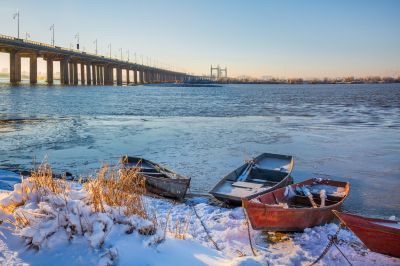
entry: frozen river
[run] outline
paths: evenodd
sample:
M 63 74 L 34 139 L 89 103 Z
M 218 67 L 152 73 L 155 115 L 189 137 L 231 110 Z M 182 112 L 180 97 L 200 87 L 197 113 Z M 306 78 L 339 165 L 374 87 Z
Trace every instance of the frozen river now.
M 57 172 L 67 171 L 80 175 L 91 174 L 101 161 L 114 162 L 123 154 L 139 155 L 162 164 L 192 178 L 191 192 L 207 192 L 223 176 L 242 164 L 244 160 L 264 152 L 295 155 L 294 180 L 298 181 L 314 176 L 334 177 L 351 182 L 351 193 L 344 206 L 346 210 L 376 216 L 400 215 L 400 84 L 374 84 L 370 85 L 224 85 L 220 87 L 179 87 L 157 86 L 115 87 L 102 86 L 92 87 L 32 87 L 28 86 L 12 87 L 5 85 L 0 86 L 0 168 L 31 169 L 34 155 L 39 162 L 46 155 Z

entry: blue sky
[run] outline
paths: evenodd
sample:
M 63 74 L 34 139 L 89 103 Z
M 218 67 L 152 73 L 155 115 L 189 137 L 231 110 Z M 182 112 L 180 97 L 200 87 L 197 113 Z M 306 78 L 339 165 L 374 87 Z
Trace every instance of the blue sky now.
M 113 54 L 119 55 L 118 49 L 122 48 L 126 57 L 126 50 L 130 49 L 130 59 L 136 51 L 138 59 L 142 53 L 145 61 L 149 57 L 196 74 L 209 74 L 210 64 L 227 66 L 229 76 L 248 75 L 258 77 L 266 75 L 281 77 L 322 77 L 380 75 L 400 75 L 400 1 L 313 1 L 221 0 L 217 1 L 205 0 L 198 1 L 190 0 L 103 1 L 53 0 L 1 0 L 0 15 L 0 34 L 16 36 L 16 21 L 12 19 L 12 14 L 19 8 L 21 15 L 21 35 L 25 37 L 25 32 L 29 32 L 31 39 L 50 43 L 50 25 L 54 23 L 56 28 L 56 45 L 69 47 L 70 43 L 75 43 L 74 34 L 80 32 L 81 46 L 88 51 L 94 51 L 93 40 L 98 39 L 99 52 L 106 54 L 108 44 L 112 42 Z M 0 68 L 8 65 L 7 56 L 3 53 L 0 57 Z

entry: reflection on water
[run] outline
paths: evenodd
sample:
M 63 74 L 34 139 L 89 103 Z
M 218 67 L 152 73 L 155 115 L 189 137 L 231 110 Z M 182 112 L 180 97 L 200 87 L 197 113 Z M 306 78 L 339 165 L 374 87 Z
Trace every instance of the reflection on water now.
M 290 154 L 295 156 L 294 180 L 302 180 L 312 175 L 338 177 L 351 182 L 351 194 L 344 207 L 348 210 L 382 216 L 394 214 L 400 216 L 400 133 L 400 87 L 395 84 L 363 85 L 228 85 L 220 87 L 180 87 L 158 86 L 116 87 L 0 87 L 0 167 L 31 168 L 33 155 L 39 159 L 46 155 L 57 170 L 83 174 L 90 173 L 103 161 L 115 161 L 123 154 L 139 155 L 160 162 L 185 175 L 192 177 L 192 192 L 206 192 L 224 175 L 242 164 L 243 160 L 263 152 Z

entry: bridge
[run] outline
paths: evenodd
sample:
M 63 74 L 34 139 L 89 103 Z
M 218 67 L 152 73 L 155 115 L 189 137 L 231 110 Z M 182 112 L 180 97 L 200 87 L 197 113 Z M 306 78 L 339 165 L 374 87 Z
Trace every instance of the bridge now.
M 192 82 L 202 78 L 193 75 L 135 63 L 73 49 L 69 49 L 58 46 L 2 35 L 0 35 L 0 52 L 10 53 L 10 83 L 15 84 L 21 82 L 21 58 L 25 57 L 30 59 L 30 84 L 37 84 L 37 58 L 43 58 L 47 63 L 47 84 L 52 85 L 54 81 L 54 76 L 53 61 L 60 61 L 60 82 L 64 85 L 115 85 L 114 70 L 116 68 L 116 85 L 128 84 L 129 85 L 151 83 Z M 124 81 L 122 71 L 126 71 L 126 78 Z M 78 67 L 80 67 L 80 80 L 78 74 Z M 133 80 L 130 80 L 131 72 L 133 72 Z

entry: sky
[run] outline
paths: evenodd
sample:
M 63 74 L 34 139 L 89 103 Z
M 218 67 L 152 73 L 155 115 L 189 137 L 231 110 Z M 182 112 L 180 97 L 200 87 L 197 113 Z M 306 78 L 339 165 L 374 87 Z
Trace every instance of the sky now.
M 50 25 L 55 24 L 55 45 L 67 47 L 76 44 L 75 34 L 79 32 L 81 48 L 94 53 L 95 47 L 94 40 L 98 39 L 98 52 L 107 55 L 110 42 L 113 55 L 120 57 L 121 48 L 125 60 L 129 49 L 131 60 L 144 58 L 145 64 L 150 56 L 153 63 L 173 65 L 176 70 L 197 74 L 209 74 L 211 64 L 228 68 L 228 76 L 235 77 L 243 75 L 258 77 L 266 76 L 296 78 L 312 78 L 379 75 L 396 77 L 400 75 L 400 1 L 379 0 L 371 1 L 340 0 L 336 1 L 314 0 L 293 1 L 243 0 L 169 0 L 115 1 L 71 0 L 0 0 L 0 34 L 13 36 L 17 36 L 17 23 L 12 16 L 18 9 L 20 13 L 20 35 L 24 38 L 27 31 L 32 40 L 50 43 L 51 39 Z M 0 53 L 0 70 L 9 66 L 8 55 Z

